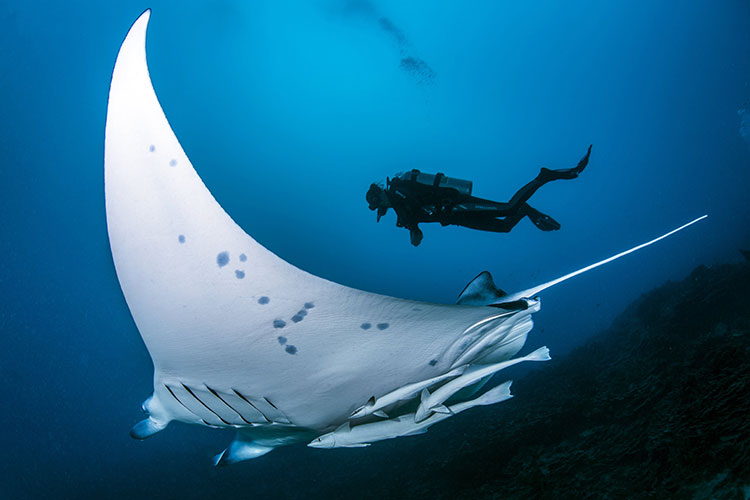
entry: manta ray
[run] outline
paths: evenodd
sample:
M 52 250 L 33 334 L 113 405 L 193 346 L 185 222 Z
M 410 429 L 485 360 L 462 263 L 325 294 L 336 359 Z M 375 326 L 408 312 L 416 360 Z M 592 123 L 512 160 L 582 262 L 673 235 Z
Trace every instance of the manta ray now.
M 655 239 L 557 279 L 511 295 L 498 289 L 487 271 L 480 274 L 461 293 L 456 304 L 433 304 L 361 291 L 314 276 L 279 258 L 252 238 L 222 209 L 198 176 L 172 130 L 153 89 L 146 61 L 146 35 L 150 14 L 148 9 L 134 22 L 119 51 L 111 80 L 105 135 L 105 193 L 108 236 L 119 283 L 134 320 L 154 364 L 153 393 L 141 406 L 148 417 L 134 426 L 130 435 L 141 440 L 162 430 L 172 421 L 236 430 L 237 437 L 214 461 L 220 466 L 260 456 L 280 445 L 308 442 L 315 447 L 364 446 L 374 441 L 425 431 L 428 426 L 466 409 L 509 399 L 509 383 L 471 400 L 494 373 L 517 362 L 550 359 L 545 347 L 524 358 L 513 358 L 522 348 L 533 325 L 532 315 L 540 309 L 538 294 L 549 287 L 649 245 L 701 220 L 704 216 Z

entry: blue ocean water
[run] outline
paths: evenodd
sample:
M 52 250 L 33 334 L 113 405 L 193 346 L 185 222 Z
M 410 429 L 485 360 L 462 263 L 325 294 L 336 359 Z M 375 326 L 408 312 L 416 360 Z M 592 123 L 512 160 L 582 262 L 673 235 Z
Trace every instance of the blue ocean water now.
M 139 404 L 151 391 L 152 365 L 120 291 L 107 242 L 103 182 L 103 139 L 109 81 L 117 50 L 128 28 L 144 8 L 153 8 L 148 38 L 149 67 L 159 99 L 185 150 L 213 195 L 245 230 L 266 247 L 306 271 L 357 288 L 413 299 L 451 303 L 469 280 L 486 268 L 505 291 L 522 290 L 623 250 L 708 212 L 710 219 L 680 235 L 547 292 L 528 345 L 548 345 L 554 355 L 563 354 L 606 325 L 634 298 L 666 280 L 683 278 L 695 265 L 740 259 L 737 249 L 750 247 L 750 142 L 747 117 L 750 95 L 750 5 L 745 1 L 675 2 L 405 2 L 365 0 L 165 2 L 6 2 L 0 6 L 0 329 L 2 333 L 0 442 L 5 464 L 0 476 L 0 497 L 119 497 L 305 496 L 305 482 L 336 497 L 357 491 L 357 478 L 377 476 L 377 470 L 356 468 L 365 455 L 415 457 L 419 446 L 397 440 L 369 450 L 323 452 L 302 447 L 277 450 L 262 459 L 218 471 L 209 460 L 229 442 L 232 433 L 175 425 L 146 443 L 131 441 L 127 431 L 140 417 Z M 577 180 L 550 183 L 533 196 L 533 205 L 562 223 L 560 232 L 541 232 L 525 219 L 509 234 L 483 233 L 462 228 L 423 224 L 424 242 L 415 249 L 391 213 L 377 224 L 363 197 L 370 183 L 411 167 L 474 181 L 474 195 L 505 201 L 544 166 L 563 169 L 574 165 L 593 143 L 590 165 Z

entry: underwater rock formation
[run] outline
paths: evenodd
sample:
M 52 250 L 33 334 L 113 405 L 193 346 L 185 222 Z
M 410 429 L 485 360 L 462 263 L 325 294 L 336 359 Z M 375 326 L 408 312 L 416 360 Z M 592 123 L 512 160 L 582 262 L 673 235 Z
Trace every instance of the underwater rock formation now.
M 742 108 L 737 111 L 740 121 L 739 134 L 750 148 L 750 104 L 747 104 Z
M 453 491 L 432 492 L 433 497 L 526 499 L 531 498 L 748 498 L 750 487 L 750 264 L 699 267 L 680 283 L 669 283 L 640 297 L 614 322 L 613 326 L 561 360 L 514 383 L 526 397 L 514 399 L 504 407 L 483 412 L 480 425 L 473 421 L 473 433 L 460 437 L 447 435 L 444 439 L 461 442 L 461 452 L 437 456 L 426 450 L 431 459 L 425 465 L 464 482 Z M 462 432 L 456 426 L 450 433 Z

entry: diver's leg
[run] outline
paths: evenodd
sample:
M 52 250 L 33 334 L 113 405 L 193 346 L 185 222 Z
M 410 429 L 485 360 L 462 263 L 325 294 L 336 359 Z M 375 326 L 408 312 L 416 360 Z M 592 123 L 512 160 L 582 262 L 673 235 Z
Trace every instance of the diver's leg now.
M 454 214 L 450 219 L 449 224 L 485 231 L 506 233 L 511 231 L 513 228 L 526 214 L 519 211 L 504 218 L 499 218 L 489 215 L 480 215 L 465 213 Z
M 505 203 L 488 200 L 471 196 L 458 201 L 450 207 L 445 215 L 441 215 L 437 220 L 443 225 L 454 224 L 483 230 L 499 232 L 509 232 L 524 216 L 528 216 L 537 227 L 544 231 L 559 230 L 560 224 L 549 216 L 538 211 L 529 206 L 527 202 L 538 189 L 545 184 L 555 180 L 576 178 L 587 166 L 592 146 L 589 146 L 586 154 L 575 167 L 568 169 L 551 170 L 543 167 L 535 178 L 517 191 L 509 202 Z
M 529 200 L 532 195 L 542 186 L 547 183 L 555 180 L 568 179 L 575 179 L 581 171 L 587 166 L 591 149 L 590 145 L 587 152 L 575 168 L 567 169 L 552 170 L 543 167 L 537 177 L 518 190 L 508 203 L 512 210 L 518 207 Z
M 479 214 L 496 217 L 505 216 L 513 212 L 512 207 L 508 202 L 497 202 L 472 196 L 464 198 L 450 207 L 450 211 L 457 211 L 475 214 Z
M 561 226 L 559 223 L 549 216 L 535 209 L 525 202 L 517 211 L 503 218 L 498 218 L 492 215 L 481 214 L 469 212 L 465 212 L 453 213 L 447 222 L 448 224 L 457 225 L 479 230 L 494 232 L 510 232 L 524 216 L 528 216 L 534 225 L 541 230 L 548 231 L 559 230 Z

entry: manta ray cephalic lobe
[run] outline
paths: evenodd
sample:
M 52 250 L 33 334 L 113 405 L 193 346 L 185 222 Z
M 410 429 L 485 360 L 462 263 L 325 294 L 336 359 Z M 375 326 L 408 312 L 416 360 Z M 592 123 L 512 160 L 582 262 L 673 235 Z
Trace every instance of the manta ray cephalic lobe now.
M 150 11 L 144 12 L 132 26 L 117 56 L 109 96 L 105 140 L 105 192 L 108 235 L 119 282 L 133 317 L 154 363 L 154 391 L 142 408 L 150 415 L 132 429 L 131 435 L 142 440 L 176 421 L 238 430 L 236 440 L 215 459 L 220 466 L 262 455 L 280 445 L 311 441 L 328 434 L 326 446 L 354 446 L 420 431 L 445 417 L 445 388 L 437 398 L 426 396 L 443 386 L 459 388 L 451 401 L 455 412 L 509 398 L 509 385 L 471 400 L 491 374 L 466 388 L 461 378 L 475 374 L 480 365 L 503 365 L 522 348 L 533 325 L 531 315 L 539 310 L 538 292 L 580 272 L 516 294 L 500 297 L 487 272 L 470 284 L 471 300 L 459 298 L 458 305 L 432 304 L 370 293 L 343 286 L 310 274 L 277 257 L 244 232 L 218 204 L 194 170 L 172 130 L 154 92 L 147 67 L 145 43 Z M 419 410 L 419 427 L 408 424 L 356 428 L 381 422 L 409 422 Z M 615 259 L 656 241 L 664 236 L 618 255 Z M 355 436 L 367 436 L 367 443 L 358 443 Z M 347 429 L 356 433 L 342 438 Z

